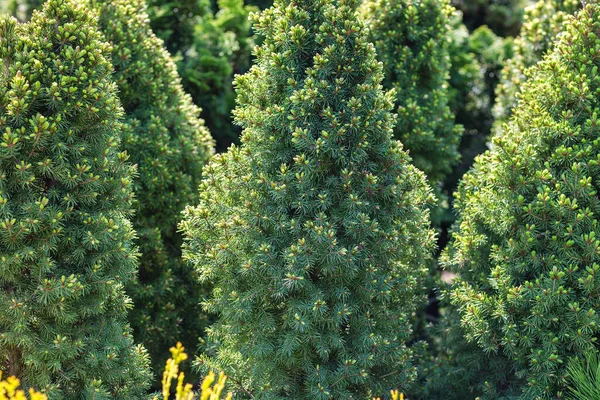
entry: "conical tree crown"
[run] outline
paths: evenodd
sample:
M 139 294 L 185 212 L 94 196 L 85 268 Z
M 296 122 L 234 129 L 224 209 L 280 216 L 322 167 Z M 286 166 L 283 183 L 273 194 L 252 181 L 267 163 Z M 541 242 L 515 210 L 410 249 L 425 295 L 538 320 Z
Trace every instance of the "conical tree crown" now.
M 532 78 L 523 86 L 522 98 L 506 131 L 494 140 L 494 149 L 479 158 L 473 171 L 464 178 L 456 204 L 460 217 L 449 264 L 460 275 L 452 294 L 454 304 L 460 308 L 467 338 L 486 350 L 504 354 L 513 361 L 516 376 L 524 376 L 524 398 L 556 398 L 558 392 L 564 389 L 565 367 L 569 357 L 596 348 L 600 326 L 598 293 L 600 289 L 600 229 L 598 223 L 600 201 L 597 196 L 600 185 L 600 106 L 600 80 L 597 75 L 600 64 L 600 7 L 596 3 L 587 5 L 569 24 L 554 51 L 532 70 Z
M 168 348 L 173 340 L 181 341 L 190 348 L 194 348 L 205 323 L 196 311 L 201 293 L 193 268 L 183 265 L 181 258 L 181 234 L 177 232 L 177 225 L 181 218 L 180 214 L 184 207 L 197 201 L 197 189 L 204 164 L 212 154 L 213 141 L 199 116 L 200 111 L 183 90 L 175 65 L 160 39 L 156 38 L 150 28 L 144 2 L 140 0 L 119 0 L 103 1 L 94 1 L 99 17 L 98 26 L 112 46 L 112 57 L 115 70 L 114 75 L 125 112 L 125 128 L 123 138 L 123 146 L 137 165 L 139 174 L 134 181 L 136 197 L 136 213 L 132 223 L 138 234 L 141 253 L 139 277 L 127 289 L 134 301 L 135 306 L 130 317 L 136 340 L 142 341 L 150 351 L 156 371 L 160 371 L 168 355 Z
M 417 284 L 434 241 L 428 226 L 428 208 L 433 200 L 423 174 L 410 164 L 410 158 L 390 136 L 395 122 L 392 112 L 394 93 L 382 93 L 383 70 L 357 16 L 358 0 L 295 0 L 278 2 L 255 19 L 255 29 L 265 37 L 263 45 L 256 50 L 257 62 L 248 73 L 237 78 L 238 106 L 235 111 L 236 121 L 244 127 L 242 145 L 217 158 L 206 168 L 199 207 L 188 208 L 182 227 L 187 237 L 184 256 L 194 263 L 203 277 L 215 286 L 205 304 L 206 309 L 219 314 L 220 319 L 209 329 L 208 356 L 201 356 L 199 366 L 224 369 L 240 393 L 266 399 L 315 399 L 366 398 L 372 393 L 382 393 L 412 381 L 411 354 L 405 343 L 410 337 L 410 316 L 424 296 Z
M 0 369 L 21 378 L 25 385 L 48 389 L 53 398 L 139 398 L 146 385 L 147 373 L 143 351 L 134 347 L 125 318 L 130 302 L 122 288 L 136 273 L 137 250 L 133 244 L 134 232 L 127 217 L 131 213 L 133 193 L 131 189 L 132 167 L 120 147 L 122 110 L 111 78 L 110 49 L 94 28 L 87 11 L 65 0 L 51 0 L 27 24 L 17 25 L 13 18 L 0 21 L 0 130 L 2 136 L 0 147 L 0 310 Z
M 385 89 L 396 89 L 395 104 L 397 108 L 398 118 L 394 133 L 394 137 L 400 140 L 409 152 L 416 166 L 425 172 L 432 183 L 439 183 L 459 160 L 458 147 L 463 130 L 462 126 L 454 124 L 454 117 L 448 105 L 448 84 L 450 65 L 449 51 L 450 19 L 454 11 L 447 0 L 428 0 L 415 2 L 407 0 L 369 0 L 364 3 L 363 13 L 370 30 L 369 40 L 373 42 L 384 65 L 385 77 L 383 83 Z
M 564 26 L 570 15 L 574 14 L 581 6 L 581 0 L 540 0 L 535 4 L 525 9 L 524 21 L 519 37 L 515 39 L 513 46 L 513 56 L 505 64 L 500 75 L 500 82 L 496 89 L 496 102 L 494 106 L 494 113 L 495 119 L 493 132 L 499 135 L 502 131 L 502 125 L 509 121 L 513 108 L 517 106 L 519 93 L 523 83 L 527 78 L 526 70 L 540 61 L 545 54 L 550 50 L 555 40 L 563 30 Z

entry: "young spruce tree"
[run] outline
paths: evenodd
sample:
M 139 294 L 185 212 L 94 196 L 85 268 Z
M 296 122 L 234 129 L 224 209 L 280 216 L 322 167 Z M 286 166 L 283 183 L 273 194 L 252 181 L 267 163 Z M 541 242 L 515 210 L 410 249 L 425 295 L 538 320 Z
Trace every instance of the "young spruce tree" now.
M 5 17 L 0 24 L 0 133 L 0 310 L 0 369 L 21 379 L 26 386 L 46 390 L 52 399 L 141 399 L 148 380 L 147 357 L 143 348 L 134 346 L 127 319 L 130 302 L 123 289 L 137 271 L 137 250 L 133 243 L 135 233 L 128 218 L 132 210 L 133 193 L 131 188 L 133 169 L 121 147 L 122 125 L 118 122 L 123 113 L 111 77 L 110 46 L 101 40 L 88 11 L 66 0 L 51 0 L 26 24 L 17 24 L 15 19 Z
M 432 185 L 439 184 L 459 160 L 458 146 L 463 130 L 462 126 L 454 124 L 454 117 L 448 105 L 448 84 L 450 61 L 448 52 L 450 28 L 450 18 L 454 10 L 447 0 L 427 0 L 416 2 L 405 0 L 369 0 L 364 3 L 364 12 L 365 22 L 370 30 L 369 40 L 373 43 L 384 66 L 385 76 L 383 83 L 385 89 L 395 88 L 398 119 L 393 135 L 403 143 L 417 167 L 424 171 Z
M 548 52 L 557 36 L 563 31 L 565 23 L 570 15 L 574 14 L 581 6 L 581 0 L 540 0 L 533 6 L 526 8 L 524 22 L 519 37 L 514 40 L 511 59 L 507 60 L 500 74 L 500 82 L 496 88 L 496 97 L 494 111 L 495 120 L 493 130 L 494 134 L 501 134 L 503 125 L 509 121 L 513 108 L 517 106 L 519 92 L 526 78 L 526 70 L 541 60 L 544 55 Z
M 186 205 L 196 203 L 198 196 L 197 190 L 203 166 L 212 154 L 213 141 L 199 116 L 200 111 L 183 91 L 175 65 L 159 39 L 151 32 L 143 0 L 95 0 L 101 30 L 112 46 L 112 56 L 120 98 L 125 110 L 125 127 L 123 145 L 138 168 L 138 175 L 134 181 L 136 213 L 133 223 L 138 235 L 138 243 L 141 251 L 139 277 L 127 287 L 135 306 L 130 316 L 135 338 L 145 344 L 150 353 L 155 371 L 159 371 L 168 355 L 168 345 L 174 340 L 180 341 L 190 348 L 195 348 L 205 322 L 198 311 L 201 291 L 195 272 L 181 261 L 181 235 L 177 230 L 181 212 Z
M 550 54 L 532 70 L 532 77 L 523 85 L 522 98 L 505 133 L 494 139 L 494 149 L 478 158 L 475 168 L 463 180 L 456 204 L 460 219 L 448 261 L 451 268 L 460 275 L 452 292 L 452 301 L 459 309 L 467 338 L 487 351 L 504 355 L 511 360 L 517 377 L 522 377 L 523 399 L 556 398 L 565 388 L 566 365 L 569 357 L 595 348 L 600 330 L 600 320 L 597 311 L 600 307 L 600 227 L 598 223 L 600 204 L 597 194 L 600 187 L 600 79 L 598 75 L 600 64 L 600 6 L 594 2 L 589 4 L 567 25 L 565 33 Z
M 382 92 L 383 69 L 357 15 L 358 0 L 277 0 L 274 6 L 255 18 L 255 29 L 265 37 L 263 45 L 257 49 L 257 62 L 246 75 L 237 77 L 238 106 L 233 114 L 243 127 L 242 146 L 219 156 L 206 168 L 199 207 L 188 208 L 182 227 L 187 237 L 183 256 L 196 266 L 203 279 L 213 284 L 213 291 L 205 303 L 206 310 L 218 314 L 219 320 L 208 329 L 207 352 L 196 361 L 199 368 L 225 371 L 238 395 L 264 399 L 364 399 L 396 387 L 404 388 L 415 378 L 407 341 L 411 338 L 410 316 L 425 298 L 418 282 L 424 274 L 434 239 L 429 227 L 428 210 L 433 201 L 423 173 L 414 167 L 399 143 L 390 137 L 396 120 L 391 112 L 395 94 Z

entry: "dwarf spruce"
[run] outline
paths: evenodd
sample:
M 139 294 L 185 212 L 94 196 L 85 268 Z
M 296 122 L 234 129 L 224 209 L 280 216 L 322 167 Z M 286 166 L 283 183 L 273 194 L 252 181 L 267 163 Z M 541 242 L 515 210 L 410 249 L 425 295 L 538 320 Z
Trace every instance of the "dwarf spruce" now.
M 426 174 L 432 184 L 440 183 L 459 160 L 458 146 L 463 130 L 462 126 L 454 124 L 454 117 L 448 105 L 448 84 L 450 61 L 448 52 L 450 28 L 450 18 L 454 10 L 446 0 L 430 0 L 415 2 L 404 0 L 369 0 L 364 3 L 364 15 L 366 24 L 370 30 L 369 40 L 374 43 L 378 55 L 384 66 L 385 77 L 383 83 L 385 89 L 395 88 L 398 119 L 393 135 L 404 144 L 416 166 Z
M 429 228 L 428 209 L 433 201 L 423 173 L 416 169 L 399 143 L 392 139 L 394 92 L 382 92 L 383 69 L 357 15 L 358 0 L 277 0 L 273 7 L 254 17 L 256 30 L 264 36 L 264 43 L 256 50 L 257 62 L 248 73 L 235 79 L 239 103 L 233 114 L 243 129 L 242 144 L 217 157 L 205 169 L 199 206 L 187 208 L 181 227 L 185 233 L 184 257 L 195 265 L 203 280 L 212 283 L 213 290 L 204 303 L 205 310 L 218 314 L 219 320 L 209 328 L 205 352 L 195 363 L 202 369 L 224 370 L 237 396 L 267 399 L 322 399 L 363 398 L 408 385 L 415 377 L 407 341 L 411 338 L 410 317 L 425 297 L 417 282 L 424 274 L 434 238 Z
M 138 167 L 138 175 L 134 181 L 136 215 L 132 222 L 138 234 L 138 243 L 141 251 L 139 277 L 126 288 L 135 302 L 130 318 L 136 340 L 142 341 L 150 352 L 156 371 L 168 357 L 167 344 L 178 339 L 193 349 L 205 322 L 198 310 L 201 291 L 193 269 L 181 261 L 181 235 L 177 231 L 180 213 L 186 205 L 195 203 L 198 195 L 197 189 L 203 166 L 212 153 L 213 140 L 199 116 L 199 110 L 183 90 L 174 64 L 170 56 L 150 29 L 144 3 L 140 0 L 96 0 L 95 4 L 99 17 L 99 27 L 111 44 L 115 78 L 125 113 L 125 127 L 122 144 Z
M 147 384 L 147 358 L 143 349 L 134 346 L 127 320 L 130 301 L 122 289 L 136 273 L 138 252 L 132 241 L 135 235 L 128 218 L 132 210 L 132 167 L 121 147 L 122 125 L 118 122 L 123 113 L 111 77 L 110 46 L 102 40 L 88 11 L 64 0 L 51 0 L 26 24 L 17 24 L 13 18 L 4 18 L 0 23 L 0 178 L 0 338 L 0 370 L 17 377 L 27 386 L 46 390 L 52 399 L 86 399 L 141 398 Z
M 570 357 L 597 348 L 600 323 L 597 311 L 600 307 L 600 229 L 598 225 L 600 168 L 599 110 L 600 80 L 598 73 L 600 62 L 600 6 L 594 2 L 579 12 L 576 19 L 571 19 L 555 48 L 543 61 L 531 70 L 531 78 L 523 85 L 522 96 L 505 133 L 494 139 L 494 149 L 478 158 L 475 168 L 463 181 L 455 202 L 459 215 L 459 224 L 449 256 L 449 266 L 460 275 L 452 292 L 452 301 L 459 309 L 467 338 L 486 351 L 504 355 L 512 362 L 516 377 L 520 376 L 524 399 L 555 398 L 565 389 L 566 366 Z

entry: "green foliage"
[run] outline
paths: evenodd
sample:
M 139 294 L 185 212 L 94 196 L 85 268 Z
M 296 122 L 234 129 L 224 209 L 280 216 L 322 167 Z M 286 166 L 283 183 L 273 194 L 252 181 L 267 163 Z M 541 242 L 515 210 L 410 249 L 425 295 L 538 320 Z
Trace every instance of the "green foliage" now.
M 148 0 L 147 11 L 149 15 L 152 31 L 161 39 L 165 42 L 165 45 L 171 54 L 175 55 L 179 52 L 184 53 L 191 47 L 194 40 L 195 30 L 196 23 L 203 17 L 211 15 L 211 3 L 207 0 Z
M 273 5 L 273 1 L 271 0 L 248 0 L 248 4 L 255 6 L 257 6 L 260 10 L 264 10 L 272 6 Z
M 165 351 L 169 341 L 178 340 L 193 348 L 204 326 L 205 318 L 197 312 L 201 291 L 194 270 L 181 261 L 181 235 L 177 230 L 181 212 L 186 205 L 195 203 L 198 196 L 197 190 L 203 166 L 211 155 L 213 142 L 199 115 L 199 110 L 183 90 L 174 63 L 160 41 L 151 32 L 143 0 L 95 0 L 100 28 L 112 46 L 112 56 L 120 98 L 125 110 L 125 126 L 122 144 L 138 167 L 138 175 L 134 182 L 136 214 L 132 222 L 139 236 L 138 241 L 141 252 L 139 277 L 127 287 L 135 306 L 130 316 L 136 340 L 143 342 L 150 352 L 156 371 L 168 356 Z
M 512 109 L 517 105 L 517 95 L 526 79 L 526 69 L 540 61 L 545 54 L 549 51 L 554 40 L 560 34 L 569 15 L 574 14 L 581 5 L 581 0 L 540 0 L 533 6 L 526 9 L 524 23 L 519 37 L 513 43 L 512 58 L 506 61 L 501 72 L 500 81 L 496 89 L 496 101 L 494 108 L 495 121 L 493 130 L 496 135 L 502 131 L 502 125 L 508 121 L 512 113 Z
M 427 332 L 431 338 L 427 352 L 419 355 L 418 362 L 419 374 L 419 381 L 408 394 L 408 399 L 433 399 L 456 400 L 472 399 L 485 400 L 502 400 L 517 399 L 520 391 L 520 386 L 515 384 L 510 361 L 501 355 L 487 354 L 475 344 L 465 340 L 463 330 L 460 325 L 460 317 L 456 310 L 448 304 L 443 297 L 440 317 L 436 324 L 431 324 L 428 328 Z
M 190 93 L 195 103 L 203 109 L 202 115 L 210 131 L 214 133 L 218 150 L 224 150 L 232 143 L 237 142 L 241 130 L 232 124 L 231 113 L 235 105 L 235 95 L 232 84 L 234 73 L 243 73 L 248 70 L 251 60 L 251 48 L 255 45 L 248 17 L 251 12 L 257 10 L 250 6 L 244 6 L 243 0 L 219 0 L 219 11 L 214 17 L 211 12 L 199 20 L 195 26 L 195 33 L 192 45 L 183 55 L 178 64 L 178 68 L 182 78 L 185 90 Z
M 461 163 L 452 170 L 445 180 L 444 187 L 447 192 L 452 194 L 455 190 L 461 177 L 470 169 L 476 156 L 484 152 L 487 148 L 488 139 L 494 119 L 492 112 L 497 75 L 500 70 L 505 59 L 510 57 L 511 40 L 499 38 L 488 28 L 484 26 L 470 34 L 462 22 L 460 13 L 456 13 L 452 19 L 452 27 L 449 50 L 451 63 L 449 85 L 449 105 L 456 118 L 456 123 L 461 124 L 465 129 L 459 148 Z M 450 224 L 454 215 L 449 215 L 444 219 Z
M 446 0 L 428 0 L 417 2 L 406 0 L 371 0 L 364 3 L 365 24 L 369 26 L 370 34 L 369 40 L 374 44 L 378 55 L 384 66 L 385 76 L 383 83 L 384 90 L 395 89 L 397 94 L 396 103 L 398 117 L 393 136 L 400 140 L 408 151 L 416 166 L 426 174 L 433 186 L 442 181 L 459 159 L 457 148 L 463 131 L 462 126 L 454 124 L 454 116 L 448 106 L 447 80 L 449 76 L 450 62 L 448 51 L 450 27 L 449 22 L 453 9 Z
M 122 112 L 111 77 L 110 46 L 102 41 L 87 10 L 64 0 L 50 0 L 27 24 L 17 25 L 15 19 L 5 18 L 0 23 L 0 130 L 2 134 L 0 148 L 0 308 L 0 369 L 21 378 L 25 385 L 45 389 L 53 399 L 78 399 L 141 398 L 148 381 L 147 357 L 143 348 L 135 347 L 126 320 L 130 301 L 122 289 L 133 277 L 137 268 L 137 250 L 133 243 L 135 233 L 128 218 L 132 210 L 133 193 L 131 187 L 133 168 L 121 150 Z
M 502 37 L 511 36 L 516 36 L 519 32 L 522 22 L 524 12 L 524 8 L 528 5 L 528 0 L 452 0 L 453 4 L 464 14 L 464 21 L 469 30 L 473 31 L 482 26 L 487 26 L 496 34 Z
M 569 360 L 567 372 L 570 383 L 569 390 L 571 396 L 569 398 L 573 400 L 600 400 L 600 354 L 596 351 L 591 351 L 584 354 L 581 358 L 578 356 Z
M 3 6 L 0 4 L 0 13 L 6 11 L 12 15 L 16 17 L 21 21 L 28 21 L 31 17 L 34 10 L 41 9 L 41 8 L 45 0 L 1 0 L 6 3 L 6 10 L 2 10 Z
M 597 220 L 600 203 L 597 194 L 600 177 L 599 103 L 600 83 L 597 72 L 600 62 L 600 5 L 589 4 L 566 29 L 554 51 L 532 70 L 532 77 L 524 84 L 522 98 L 506 131 L 494 140 L 494 149 L 479 157 L 475 167 L 465 178 L 456 197 L 456 205 L 460 218 L 452 247 L 447 256 L 449 266 L 460 275 L 452 292 L 452 303 L 459 308 L 466 338 L 486 351 L 506 356 L 512 362 L 515 375 L 523 385 L 523 398 L 556 398 L 565 388 L 566 363 L 569 357 L 594 349 L 600 329 L 598 313 L 600 284 L 600 234 Z
M 218 150 L 223 151 L 232 143 L 238 143 L 241 130 L 232 123 L 231 112 L 235 105 L 235 95 L 232 84 L 234 74 L 246 72 L 250 66 L 254 39 L 249 20 L 249 13 L 258 9 L 254 6 L 244 5 L 244 0 L 218 0 L 213 4 L 207 0 L 149 0 L 149 13 L 152 28 L 156 35 L 164 40 L 168 50 L 176 60 L 177 66 L 185 91 L 191 94 L 193 100 L 202 110 L 201 116 L 214 136 Z M 212 7 L 218 8 L 217 12 L 213 13 Z
M 252 30 L 250 18 L 250 13 L 259 11 L 257 7 L 244 4 L 244 0 L 217 0 L 219 10 L 215 16 L 215 25 L 223 31 L 235 38 L 236 44 L 232 47 L 234 50 L 230 60 L 235 74 L 242 74 L 248 71 L 251 66 L 252 60 L 251 54 L 255 44 L 255 37 Z
M 233 147 L 206 167 L 199 206 L 187 208 L 181 227 L 186 236 L 183 256 L 196 266 L 203 279 L 214 286 L 203 306 L 220 317 L 209 329 L 205 353 L 195 363 L 202 370 L 224 370 L 240 397 L 251 395 L 258 399 L 299 399 L 364 398 L 408 385 L 415 377 L 407 342 L 411 336 L 411 315 L 425 298 L 420 285 L 434 240 L 429 228 L 428 209 L 434 202 L 423 173 L 410 164 L 410 158 L 392 138 L 394 93 L 382 93 L 383 69 L 357 15 L 357 0 L 278 0 L 275 6 L 255 16 L 255 29 L 266 38 L 257 52 L 257 62 L 246 75 L 237 77 L 238 106 L 233 114 L 244 129 L 241 148 Z

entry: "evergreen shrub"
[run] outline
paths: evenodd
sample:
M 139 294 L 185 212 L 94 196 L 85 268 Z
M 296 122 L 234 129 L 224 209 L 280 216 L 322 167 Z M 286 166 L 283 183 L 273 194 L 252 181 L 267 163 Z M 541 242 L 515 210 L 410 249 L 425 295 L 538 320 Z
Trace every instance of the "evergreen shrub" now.
M 211 2 L 208 0 L 148 0 L 147 5 L 147 12 L 150 20 L 151 28 L 157 37 L 163 40 L 168 51 L 175 57 L 178 53 L 184 54 L 192 45 L 194 40 L 196 25 L 201 18 L 211 15 Z
M 125 112 L 125 126 L 122 145 L 138 168 L 138 175 L 134 181 L 136 213 L 132 223 L 138 234 L 137 242 L 141 251 L 139 276 L 126 287 L 135 305 L 129 316 L 136 340 L 144 343 L 150 353 L 155 371 L 159 370 L 168 355 L 165 351 L 170 341 L 179 340 L 193 349 L 204 327 L 205 320 L 198 307 L 202 291 L 193 268 L 181 261 L 181 235 L 177 230 L 181 212 L 186 205 L 196 203 L 198 196 L 197 190 L 203 167 L 213 152 L 213 141 L 199 116 L 200 111 L 183 90 L 175 65 L 159 39 L 151 32 L 143 0 L 96 0 L 95 4 L 99 17 L 98 23 L 107 40 L 112 44 L 114 75 Z
M 450 194 L 455 191 L 459 180 L 469 169 L 472 165 L 475 157 L 486 150 L 488 140 L 494 120 L 492 109 L 495 99 L 495 88 L 498 82 L 498 75 L 505 60 L 510 57 L 511 45 L 511 39 L 498 37 L 488 27 L 482 26 L 470 34 L 461 21 L 460 12 L 453 17 L 451 23 L 453 28 L 449 36 L 450 42 L 449 50 L 451 63 L 449 85 L 449 105 L 456 118 L 456 123 L 461 124 L 465 130 L 459 146 L 461 161 L 445 179 L 444 187 Z
M 214 285 L 203 306 L 220 317 L 208 330 L 205 352 L 195 362 L 200 370 L 224 370 L 238 396 L 265 399 L 304 399 L 365 398 L 408 386 L 414 378 L 410 348 L 412 312 L 425 300 L 419 282 L 425 276 L 434 238 L 429 228 L 428 210 L 434 202 L 423 173 L 414 167 L 400 143 L 392 139 L 394 92 L 382 93 L 383 65 L 375 60 L 375 51 L 357 14 L 358 0 L 278 0 L 273 7 L 254 17 L 256 30 L 266 38 L 256 52 L 257 62 L 248 73 L 235 79 L 239 103 L 233 115 L 243 128 L 242 145 L 217 156 L 205 169 L 199 206 L 187 208 L 181 227 L 186 237 L 183 256 L 197 267 L 202 280 Z
M 488 352 L 503 355 L 511 361 L 515 376 L 523 387 L 522 399 L 559 397 L 565 390 L 566 365 L 569 357 L 596 349 L 600 326 L 598 317 L 600 282 L 600 245 L 597 219 L 600 206 L 597 191 L 600 184 L 600 153 L 599 124 L 600 78 L 597 72 L 600 62 L 600 6 L 595 2 L 589 4 L 569 23 L 554 50 L 539 64 L 532 69 L 531 77 L 523 86 L 522 96 L 506 132 L 494 139 L 494 148 L 478 158 L 476 165 L 463 181 L 456 198 L 459 221 L 447 259 L 448 266 L 459 274 L 451 294 L 453 304 L 459 309 L 466 338 Z
M 119 122 L 123 112 L 111 77 L 110 46 L 102 40 L 88 11 L 67 0 L 49 0 L 41 12 L 35 12 L 30 23 L 17 25 L 15 18 L 4 18 L 0 23 L 0 129 L 0 306 L 0 368 L 10 375 L 19 377 L 26 387 L 42 388 L 51 398 L 76 399 L 141 398 L 148 381 L 147 357 L 143 348 L 134 346 L 127 320 L 127 311 L 132 305 L 123 288 L 136 274 L 138 252 L 133 242 L 135 235 L 129 220 L 133 198 L 132 184 L 133 168 L 120 144 L 123 127 Z

